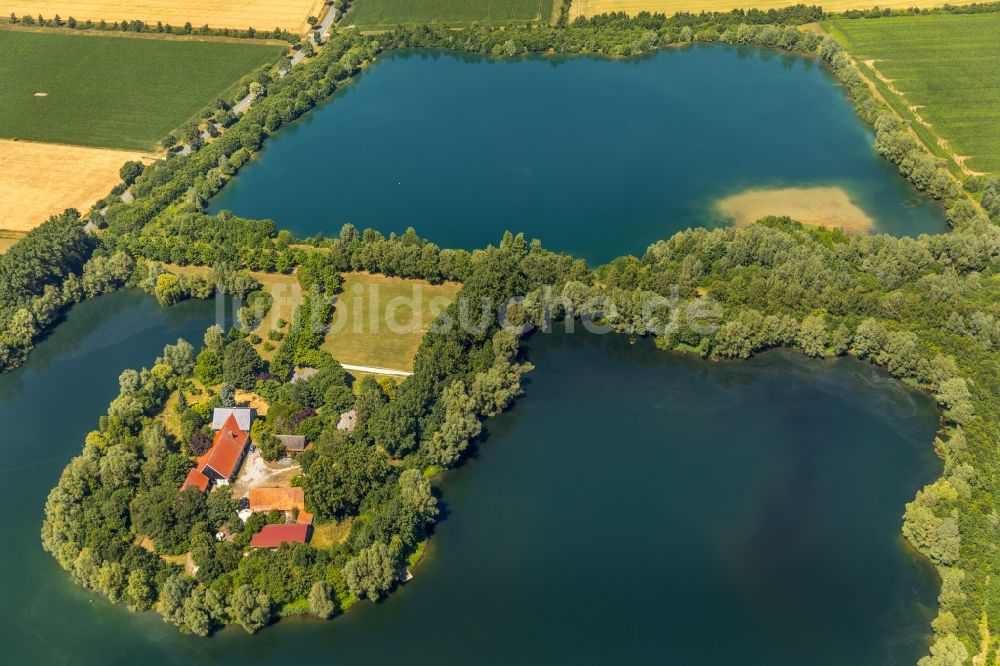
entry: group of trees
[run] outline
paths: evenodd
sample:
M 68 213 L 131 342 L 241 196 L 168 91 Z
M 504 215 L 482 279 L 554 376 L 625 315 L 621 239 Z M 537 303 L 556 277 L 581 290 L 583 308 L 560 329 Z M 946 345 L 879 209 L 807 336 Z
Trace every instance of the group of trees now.
M 280 39 L 294 43 L 298 39 L 296 35 L 277 27 L 270 31 L 259 31 L 251 27 L 244 30 L 228 28 L 212 28 L 206 24 L 196 29 L 189 21 L 182 26 L 176 27 L 158 21 L 155 25 L 139 20 L 107 21 L 103 20 L 95 21 L 89 19 L 81 21 L 70 16 L 64 20 L 57 14 L 51 18 L 46 18 L 40 14 L 36 17 L 26 14 L 19 17 L 12 11 L 7 20 L 12 25 L 36 26 L 55 28 L 67 28 L 75 30 L 117 31 L 124 32 L 151 33 L 232 37 L 250 39 Z
M 0 258 L 0 373 L 23 363 L 37 338 L 50 329 L 59 319 L 67 307 L 84 299 L 118 289 L 132 277 L 135 263 L 131 256 L 122 252 L 108 253 L 94 253 L 94 240 L 83 230 L 77 210 L 68 210 L 61 215 L 55 216 L 29 233 Z

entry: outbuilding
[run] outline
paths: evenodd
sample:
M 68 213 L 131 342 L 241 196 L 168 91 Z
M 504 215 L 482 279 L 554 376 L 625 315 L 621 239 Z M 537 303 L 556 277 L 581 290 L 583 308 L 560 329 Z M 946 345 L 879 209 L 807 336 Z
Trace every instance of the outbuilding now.
M 270 524 L 265 526 L 251 538 L 250 548 L 277 548 L 283 543 L 307 543 L 311 535 L 311 525 L 303 524 L 290 524 L 284 525 Z

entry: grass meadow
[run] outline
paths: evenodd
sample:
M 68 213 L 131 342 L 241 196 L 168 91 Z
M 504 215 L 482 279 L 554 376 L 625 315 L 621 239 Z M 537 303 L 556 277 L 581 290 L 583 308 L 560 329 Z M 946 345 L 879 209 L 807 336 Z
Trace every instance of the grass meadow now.
M 862 71 L 872 79 L 890 104 L 908 120 L 932 149 L 949 149 L 964 159 L 965 167 L 978 172 L 1000 172 L 1000 124 L 996 115 L 1000 106 L 1000 12 L 969 15 L 935 15 L 864 19 L 837 19 L 823 24 L 861 64 Z
M 361 273 L 345 273 L 344 291 L 337 296 L 337 304 L 330 330 L 322 348 L 330 353 L 342 363 L 408 371 L 412 369 L 414 358 L 425 333 L 435 321 L 436 317 L 456 295 L 461 286 L 456 283 L 433 285 L 425 281 Z
M 398 25 L 429 23 L 456 25 L 478 22 L 486 24 L 532 21 L 549 22 L 552 16 L 553 0 L 354 0 L 342 24 L 347 25 L 352 24 L 364 29 L 388 29 Z
M 265 43 L 133 38 L 96 34 L 74 34 L 0 29 L 0 137 L 98 147 L 150 151 L 162 137 L 191 118 L 215 98 L 233 88 L 239 78 L 261 64 L 277 58 L 286 47 Z

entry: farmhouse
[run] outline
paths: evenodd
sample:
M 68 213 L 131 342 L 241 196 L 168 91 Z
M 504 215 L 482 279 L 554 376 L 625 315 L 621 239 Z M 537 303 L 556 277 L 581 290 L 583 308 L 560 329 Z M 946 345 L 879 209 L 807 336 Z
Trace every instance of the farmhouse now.
M 199 464 L 202 474 L 220 484 L 227 484 L 231 481 L 244 457 L 249 441 L 249 433 L 239 426 L 236 415 L 231 414 L 221 429 L 217 432 L 213 442 L 213 446 L 199 459 Z
M 181 488 L 181 492 L 191 487 L 197 487 L 203 492 L 207 491 L 213 482 L 219 485 L 226 485 L 232 480 L 246 453 L 250 439 L 248 431 L 240 428 L 236 414 L 229 414 L 228 418 L 216 434 L 211 448 L 198 458 L 194 469 L 190 470 Z
M 235 417 L 238 427 L 245 432 L 249 432 L 253 421 L 257 415 L 254 409 L 247 407 L 220 407 L 213 410 L 212 429 L 219 430 L 223 428 L 230 416 Z
M 283 543 L 307 543 L 311 535 L 312 529 L 310 525 L 299 524 L 283 525 L 270 524 L 265 526 L 251 538 L 250 548 L 277 548 Z

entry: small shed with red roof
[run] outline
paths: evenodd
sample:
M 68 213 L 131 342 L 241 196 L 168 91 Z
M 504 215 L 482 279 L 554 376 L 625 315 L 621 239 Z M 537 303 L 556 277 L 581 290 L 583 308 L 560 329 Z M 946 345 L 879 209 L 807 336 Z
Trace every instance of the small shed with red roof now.
M 250 548 L 277 548 L 283 543 L 307 543 L 311 535 L 311 525 L 305 524 L 270 524 L 265 526 L 251 538 Z

